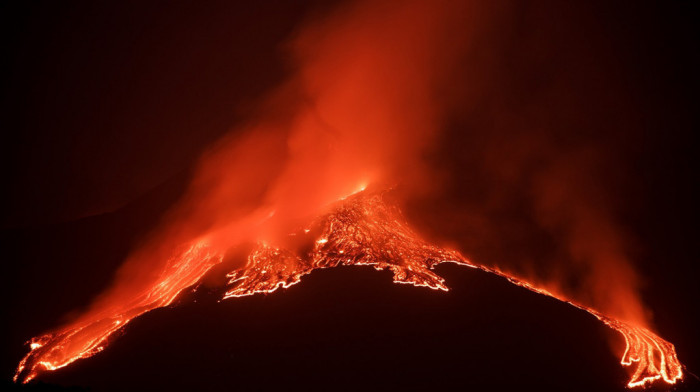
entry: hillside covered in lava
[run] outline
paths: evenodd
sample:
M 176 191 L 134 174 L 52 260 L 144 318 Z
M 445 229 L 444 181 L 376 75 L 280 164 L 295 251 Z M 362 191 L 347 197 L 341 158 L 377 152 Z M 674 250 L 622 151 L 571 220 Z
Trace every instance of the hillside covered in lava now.
M 84 389 L 95 390 L 358 390 L 694 390 L 700 369 L 698 256 L 696 105 L 700 64 L 696 25 L 686 3 L 621 1 L 335 0 L 214 2 L 10 3 L 0 6 L 6 62 L 0 72 L 0 127 L 4 132 L 0 166 L 4 181 L 0 198 L 3 298 L 0 368 L 4 388 L 20 390 Z
M 109 338 L 110 348 L 90 359 L 45 375 L 23 388 L 40 390 L 72 387 L 102 390 L 122 390 L 132 388 L 185 388 L 217 389 L 232 384 L 244 389 L 321 388 L 334 384 L 339 390 L 400 388 L 410 389 L 517 388 L 534 386 L 554 390 L 618 390 L 630 373 L 619 365 L 618 355 L 624 348 L 624 339 L 588 314 L 559 301 L 524 289 L 486 271 L 452 264 L 438 265 L 434 271 L 450 290 L 444 291 L 391 283 L 397 276 L 389 270 L 377 271 L 371 264 L 342 266 L 305 273 L 298 284 L 271 292 L 221 301 L 232 292 L 226 289 L 226 270 L 244 262 L 244 257 L 256 247 L 252 245 L 234 251 L 196 285 L 180 295 L 171 306 L 146 313 Z M 127 225 L 137 229 L 158 214 L 154 204 L 179 187 L 175 181 L 116 213 L 40 230 L 9 233 L 8 247 L 24 266 L 38 268 L 46 256 L 62 262 L 33 279 L 47 291 L 30 293 L 9 310 L 9 317 L 22 323 L 12 324 L 7 345 L 12 348 L 2 361 L 10 367 L 25 348 L 16 343 L 27 330 L 39 329 L 59 306 L 70 306 L 39 298 L 50 290 L 64 293 L 52 298 L 76 301 L 90 296 L 89 286 L 71 280 L 71 269 L 88 269 L 96 282 L 110 277 L 91 261 L 93 253 L 74 253 L 75 243 L 93 243 L 96 249 L 114 249 L 117 256 L 126 246 L 109 233 Z M 45 252 L 27 253 L 28 240 L 42 239 Z M 673 388 L 680 391 L 693 389 L 697 382 L 693 378 Z M 23 311 L 32 301 L 37 304 L 31 313 Z M 392 264 L 390 256 L 379 256 L 378 260 Z M 30 270 L 16 271 L 19 276 L 28 276 Z M 67 246 L 46 246 L 57 240 Z M 75 289 L 67 291 L 64 284 L 74 285 Z M 442 258 L 460 255 L 434 255 Z M 362 202 L 364 195 L 354 196 Z

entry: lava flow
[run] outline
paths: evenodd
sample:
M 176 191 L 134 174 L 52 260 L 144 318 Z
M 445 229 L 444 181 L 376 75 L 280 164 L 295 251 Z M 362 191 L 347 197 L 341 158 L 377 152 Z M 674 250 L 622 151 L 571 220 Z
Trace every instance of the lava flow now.
M 569 113 L 571 108 L 586 106 L 567 99 L 580 85 L 563 81 L 585 80 L 565 73 L 551 80 L 552 86 L 564 86 L 567 90 L 542 89 L 541 114 L 530 99 L 529 80 L 550 79 L 540 59 L 521 69 L 517 56 L 500 58 L 500 52 L 516 54 L 538 47 L 531 44 L 491 48 L 501 37 L 525 31 L 499 2 L 438 0 L 351 0 L 301 26 L 285 45 L 285 58 L 291 62 L 288 77 L 250 105 L 238 126 L 208 148 L 192 167 L 192 177 L 180 198 L 167 211 L 145 239 L 141 237 L 104 292 L 67 324 L 30 341 L 30 349 L 17 368 L 14 380 L 24 382 L 102 351 L 118 330 L 143 313 L 170 304 L 184 290 L 196 285 L 211 268 L 222 263 L 226 252 L 249 243 L 258 244 L 242 266 L 230 272 L 225 298 L 267 293 L 294 285 L 315 269 L 360 265 L 393 272 L 394 282 L 448 291 L 444 279 L 434 272 L 435 265 L 450 262 L 499 275 L 520 286 L 580 307 L 623 335 L 628 345 L 621 364 L 634 367 L 630 388 L 656 382 L 676 383 L 683 375 L 673 345 L 648 330 L 642 320 L 627 315 L 643 315 L 644 306 L 638 295 L 636 274 L 614 237 L 617 232 L 601 201 L 602 181 L 588 163 L 614 147 L 583 144 L 583 153 L 575 154 L 569 134 L 554 134 L 553 139 L 567 141 L 565 148 L 548 142 L 539 130 L 563 115 L 549 113 L 554 99 L 567 103 L 554 113 Z M 499 270 L 474 264 L 457 252 L 436 247 L 420 238 L 382 193 L 364 191 L 366 184 L 381 189 L 397 183 L 409 199 L 438 189 L 450 179 L 481 165 L 491 169 L 486 172 L 504 195 L 510 188 L 526 190 L 531 215 L 567 249 L 572 271 L 582 267 L 594 272 L 584 280 L 598 302 L 573 302 L 574 295 L 560 295 Z M 492 138 L 495 145 L 518 145 L 491 151 L 490 143 L 471 152 L 460 150 L 472 140 L 462 137 L 473 132 L 479 140 L 500 128 L 512 128 L 514 133 Z M 510 98 L 506 89 L 512 84 L 519 93 Z M 465 121 L 472 113 L 485 123 Z M 549 57 L 538 49 L 532 56 L 537 59 Z M 518 124 L 530 117 L 544 122 Z M 522 74 L 528 82 L 510 78 Z M 507 71 L 500 79 L 499 64 Z M 475 163 L 461 159 L 474 156 Z
M 364 265 L 393 272 L 395 282 L 447 291 L 444 279 L 432 271 L 439 263 L 450 262 L 496 274 L 521 287 L 564 301 L 593 315 L 606 325 L 622 334 L 627 346 L 621 361 L 624 366 L 636 366 L 628 387 L 644 386 L 660 379 L 672 385 L 683 377 L 682 366 L 678 360 L 674 346 L 647 329 L 624 321 L 618 320 L 498 270 L 474 264 L 457 252 L 442 249 L 423 240 L 409 227 L 398 209 L 386 203 L 382 194 L 361 192 L 340 202 L 328 213 L 294 236 L 308 236 L 316 230 L 321 230 L 310 251 L 300 255 L 292 251 L 261 242 L 249 255 L 246 264 L 228 274 L 229 280 L 225 298 L 267 293 L 299 283 L 302 277 L 316 269 Z M 31 340 L 31 350 L 19 364 L 15 378 L 27 382 L 43 371 L 54 370 L 102 351 L 109 337 L 134 318 L 150 310 L 170 304 L 182 290 L 195 284 L 208 269 L 222 260 L 222 254 L 213 253 L 203 241 L 184 250 L 179 256 L 172 259 L 157 284 L 133 302 L 120 309 L 107 309 L 98 317 Z
M 207 270 L 221 261 L 221 256 L 210 253 L 208 247 L 202 243 L 197 243 L 180 249 L 168 261 L 165 267 L 160 273 L 155 284 L 121 306 L 106 308 L 88 318 L 79 320 L 65 328 L 32 339 L 29 343 L 31 350 L 20 362 L 14 377 L 15 383 L 22 374 L 22 381 L 26 383 L 35 377 L 42 370 L 55 370 L 66 366 L 79 359 L 89 357 L 103 350 L 109 337 L 121 329 L 133 319 L 151 310 L 170 305 L 182 290 L 195 284 Z

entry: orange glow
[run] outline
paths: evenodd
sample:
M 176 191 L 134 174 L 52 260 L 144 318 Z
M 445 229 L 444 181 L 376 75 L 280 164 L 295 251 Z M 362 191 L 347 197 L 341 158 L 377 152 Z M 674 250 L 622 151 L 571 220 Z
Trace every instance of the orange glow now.
M 562 300 L 588 312 L 623 335 L 628 345 L 621 364 L 636 367 L 628 386 L 636 387 L 660 380 L 673 384 L 683 376 L 673 345 L 642 326 L 613 318 L 597 311 L 496 269 L 473 264 L 458 252 L 442 249 L 423 240 L 408 225 L 397 208 L 385 202 L 382 194 L 369 191 L 400 183 L 406 194 L 421 195 L 438 182 L 425 159 L 434 146 L 451 110 L 462 110 L 452 86 L 464 74 L 463 60 L 472 36 L 489 12 L 476 2 L 442 0 L 428 1 L 401 1 L 365 0 L 352 2 L 300 29 L 288 46 L 293 63 L 291 76 L 255 105 L 256 113 L 209 149 L 197 163 L 188 189 L 153 231 L 127 258 L 109 287 L 81 315 L 50 332 L 30 340 L 30 351 L 20 362 L 13 380 L 27 383 L 42 372 L 55 370 L 102 351 L 112 336 L 137 316 L 172 303 L 182 291 L 197 284 L 212 267 L 222 262 L 226 251 L 245 243 L 258 243 L 243 266 L 229 273 L 225 299 L 270 292 L 295 285 L 312 270 L 342 266 L 367 266 L 393 272 L 393 282 L 447 291 L 446 281 L 432 270 L 436 265 L 448 262 L 493 273 L 527 289 Z M 612 294 L 615 305 L 636 315 L 643 307 L 638 299 L 627 301 L 631 282 Z M 543 193 L 562 197 L 543 200 L 542 206 L 566 205 L 571 198 L 543 180 Z M 579 236 L 572 249 L 588 257 L 589 237 Z M 587 233 L 600 226 L 595 218 L 578 230 Z M 305 241 L 312 249 L 307 253 L 290 244 Z M 574 217 L 592 217 L 589 210 L 580 210 Z M 543 215 L 557 215 L 543 207 Z M 613 275 L 606 268 L 597 275 Z
M 394 282 L 447 291 L 444 280 L 431 270 L 440 263 L 450 262 L 478 269 L 501 276 L 512 283 L 537 293 L 558 299 L 590 313 L 606 325 L 622 334 L 627 344 L 620 363 L 625 366 L 637 366 L 627 386 L 632 387 L 642 386 L 660 379 L 672 385 L 682 378 L 682 367 L 678 359 L 673 345 L 645 328 L 609 317 L 591 308 L 582 305 L 498 270 L 473 264 L 457 252 L 445 250 L 425 242 L 409 228 L 397 209 L 387 205 L 379 194 L 361 194 L 350 198 L 336 207 L 332 212 L 321 219 L 322 232 L 307 260 L 288 251 L 278 249 L 262 244 L 251 253 L 245 266 L 229 274 L 231 288 L 223 298 L 272 292 L 300 282 L 302 276 L 320 268 L 369 265 L 378 270 L 390 269 L 394 274 Z
M 241 297 L 261 293 L 268 293 L 300 283 L 302 277 L 316 269 L 343 266 L 372 266 L 378 270 L 391 270 L 394 275 L 394 282 L 447 291 L 444 279 L 432 271 L 439 263 L 450 262 L 478 269 L 501 276 L 512 283 L 537 293 L 555 298 L 588 312 L 624 336 L 626 347 L 621 363 L 626 366 L 637 365 L 627 386 L 631 387 L 642 386 L 660 379 L 672 384 L 682 378 L 682 367 L 677 358 L 674 346 L 647 329 L 615 319 L 495 269 L 473 264 L 457 252 L 442 249 L 426 242 L 410 229 L 397 208 L 385 204 L 381 194 L 362 192 L 341 201 L 327 214 L 316 220 L 312 225 L 321 227 L 321 235 L 315 240 L 313 249 L 302 257 L 291 251 L 261 243 L 251 252 L 245 265 L 229 273 L 229 288 L 223 298 Z M 158 284 L 154 285 L 151 291 L 143 293 L 125 312 L 105 312 L 102 318 L 87 320 L 80 325 L 33 339 L 31 343 L 31 350 L 18 366 L 15 380 L 22 375 L 22 381 L 27 382 L 43 371 L 56 370 L 82 358 L 86 358 L 103 350 L 107 338 L 134 318 L 154 308 L 169 305 L 183 289 L 195 284 L 201 275 L 185 272 L 194 263 L 205 269 L 221 261 L 222 255 L 212 254 L 205 242 L 199 242 L 172 259 Z M 312 230 L 306 228 L 299 230 L 306 235 Z
M 682 366 L 677 357 L 674 345 L 655 334 L 646 328 L 616 319 L 605 315 L 596 310 L 577 303 L 562 296 L 554 294 L 546 289 L 538 288 L 529 283 L 497 270 L 481 266 L 476 267 L 480 269 L 503 277 L 512 283 L 543 295 L 555 298 L 590 313 L 609 327 L 622 334 L 625 340 L 626 347 L 620 363 L 625 366 L 631 366 L 636 365 L 634 372 L 627 386 L 631 388 L 645 385 L 661 379 L 670 384 L 674 384 L 683 377 Z
M 140 293 L 122 306 L 104 309 L 90 317 L 86 317 L 63 329 L 34 338 L 30 343 L 31 351 L 21 360 L 14 377 L 15 382 L 22 376 L 22 382 L 28 382 L 43 371 L 54 370 L 64 367 L 79 359 L 89 357 L 103 350 L 109 337 L 122 328 L 131 320 L 153 309 L 170 305 L 180 292 L 196 283 L 204 272 L 221 261 L 221 256 L 211 254 L 205 242 L 199 242 L 181 250 L 179 254 L 173 256 L 162 271 L 157 282 L 148 290 Z

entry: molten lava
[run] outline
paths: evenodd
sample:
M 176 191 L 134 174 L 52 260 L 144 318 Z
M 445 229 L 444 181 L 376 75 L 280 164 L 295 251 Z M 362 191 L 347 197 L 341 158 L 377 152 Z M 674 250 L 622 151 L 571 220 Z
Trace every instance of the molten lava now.
M 386 203 L 382 193 L 368 193 L 363 191 L 337 203 L 331 211 L 294 235 L 311 237 L 313 232 L 319 232 L 310 250 L 301 254 L 269 244 L 261 243 L 250 253 L 245 264 L 227 275 L 230 280 L 224 298 L 237 297 L 270 292 L 299 283 L 302 277 L 316 269 L 346 266 L 369 265 L 378 270 L 390 269 L 394 275 L 394 282 L 448 291 L 443 279 L 432 271 L 439 263 L 450 262 L 496 274 L 521 287 L 564 301 L 593 315 L 606 325 L 622 334 L 627 346 L 621 361 L 622 365 L 636 367 L 627 386 L 632 387 L 643 386 L 660 379 L 672 385 L 683 377 L 682 366 L 678 360 L 674 346 L 646 328 L 613 318 L 498 270 L 474 264 L 457 252 L 441 249 L 423 240 L 409 227 L 398 209 Z M 97 316 L 78 322 L 60 330 L 32 339 L 30 343 L 31 350 L 21 361 L 16 371 L 15 380 L 29 381 L 42 372 L 61 368 L 79 359 L 89 357 L 103 350 L 110 336 L 125 326 L 128 322 L 150 310 L 169 305 L 182 290 L 197 283 L 210 268 L 223 260 L 223 254 L 212 250 L 205 240 L 200 240 L 176 253 L 169 261 L 154 285 L 131 302 L 121 307 L 106 309 Z
M 89 357 L 103 350 L 108 338 L 136 317 L 156 308 L 167 306 L 179 295 L 182 290 L 195 284 L 212 266 L 222 261 L 221 256 L 210 253 L 206 245 L 197 243 L 176 251 L 174 256 L 170 258 L 158 277 L 155 284 L 122 306 L 106 308 L 90 317 L 80 319 L 65 328 L 31 339 L 30 344 L 31 351 L 21 360 L 14 377 L 15 382 L 22 375 L 22 381 L 26 383 L 43 370 L 55 370 L 66 366 L 79 359 Z

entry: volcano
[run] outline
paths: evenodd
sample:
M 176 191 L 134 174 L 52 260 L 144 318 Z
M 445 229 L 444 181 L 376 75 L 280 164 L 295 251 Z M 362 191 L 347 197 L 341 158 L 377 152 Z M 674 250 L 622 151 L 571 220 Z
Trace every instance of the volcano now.
M 673 385 L 684 376 L 673 345 L 646 329 L 605 315 L 497 270 L 473 264 L 457 252 L 444 250 L 422 240 L 407 225 L 399 210 L 384 201 L 383 193 L 368 193 L 363 190 L 333 205 L 329 213 L 289 237 L 308 236 L 315 241 L 295 239 L 307 253 L 301 255 L 263 243 L 254 246 L 245 263 L 226 275 L 229 280 L 222 299 L 268 294 L 301 282 L 302 277 L 317 269 L 358 266 L 370 266 L 379 271 L 390 270 L 395 282 L 442 291 L 449 291 L 444 279 L 432 271 L 441 263 L 449 262 L 490 273 L 531 291 L 566 302 L 589 313 L 622 335 L 626 344 L 620 363 L 634 368 L 628 387 L 645 386 L 659 379 Z M 195 273 L 196 279 L 187 277 L 192 272 L 182 269 L 198 259 L 207 271 L 225 258 L 212 252 L 204 240 L 176 252 L 160 283 L 136 301 L 113 311 L 106 309 L 93 318 L 32 340 L 30 353 L 20 362 L 15 378 L 27 382 L 46 371 L 56 370 L 98 353 L 135 318 L 154 309 L 170 305 L 186 289 L 193 293 L 180 299 L 179 302 L 197 302 L 196 297 L 207 297 L 191 288 L 203 273 Z M 281 343 L 278 337 L 272 339 L 281 349 L 292 344 L 303 358 L 312 350 L 309 367 L 325 369 L 322 358 L 329 356 L 322 338 L 320 344 L 311 348 L 302 346 L 311 339 L 307 332 L 291 339 L 300 339 L 299 343 Z M 418 339 L 407 336 L 403 347 L 392 338 L 379 344 L 387 349 L 396 348 L 396 354 L 417 351 L 434 350 L 439 357 L 443 349 L 455 356 L 454 352 L 444 348 L 445 341 L 434 347 L 423 347 L 425 338 Z M 321 378 L 322 382 L 339 382 L 334 378 L 342 378 L 359 371 L 358 363 L 344 364 L 341 369 L 321 371 L 331 378 Z M 320 304 L 312 304 L 313 313 L 320 312 L 313 319 L 321 318 L 321 324 L 333 322 L 322 317 L 331 310 L 319 310 Z M 415 313 L 414 309 L 382 320 L 382 324 L 391 324 L 394 318 L 405 320 L 405 315 Z M 337 339 L 353 336 L 353 332 L 345 326 L 345 331 L 335 335 Z M 353 355 L 363 357 L 364 352 L 371 358 L 372 348 L 366 347 Z M 363 339 L 369 332 L 365 326 L 357 326 Z M 326 307 L 343 306 L 352 296 Z M 391 307 L 384 298 L 378 302 L 381 308 Z M 364 364 L 381 372 L 379 363 Z M 398 326 L 382 325 L 381 329 L 402 329 Z M 360 318 L 372 325 L 374 316 Z M 304 329 L 299 326 L 288 328 L 284 326 L 283 331 Z M 353 356 L 344 351 L 342 363 Z M 339 383 L 347 387 L 358 387 L 348 381 Z M 263 335 L 275 334 L 274 330 L 264 329 Z M 178 286 L 178 291 L 167 290 L 168 285 Z M 467 337 L 487 335 L 480 333 L 467 333 Z M 321 328 L 330 334 L 338 328 Z M 277 366 L 287 367 L 293 358 Z M 109 388 L 122 388 L 110 381 Z M 379 300 L 378 294 L 370 292 L 369 296 Z M 294 379 L 293 373 L 280 378 Z M 256 348 L 264 354 L 271 349 Z M 316 296 L 325 297 L 315 287 Z M 330 289 L 332 298 L 340 294 Z M 388 381 L 381 381 L 378 385 L 390 385 Z M 530 348 L 529 353 L 537 352 L 537 348 Z M 384 335 L 372 327 L 379 337 Z M 321 287 L 329 288 L 328 283 L 322 283 Z M 493 354 L 499 350 L 487 349 Z M 308 329 L 318 332 L 316 327 Z M 283 339 L 289 339 L 285 332 Z
M 7 389 L 84 388 L 101 390 L 342 389 L 686 390 L 697 387 L 697 284 L 695 239 L 698 234 L 694 180 L 697 61 L 691 15 L 683 7 L 602 2 L 496 2 L 437 0 L 341 0 L 330 3 L 311 1 L 255 4 L 199 3 L 71 6 L 34 4 L 4 8 L 8 58 L 1 89 L 3 128 L 9 130 L 1 167 L 8 172 L 0 217 L 6 318 L 2 361 Z

